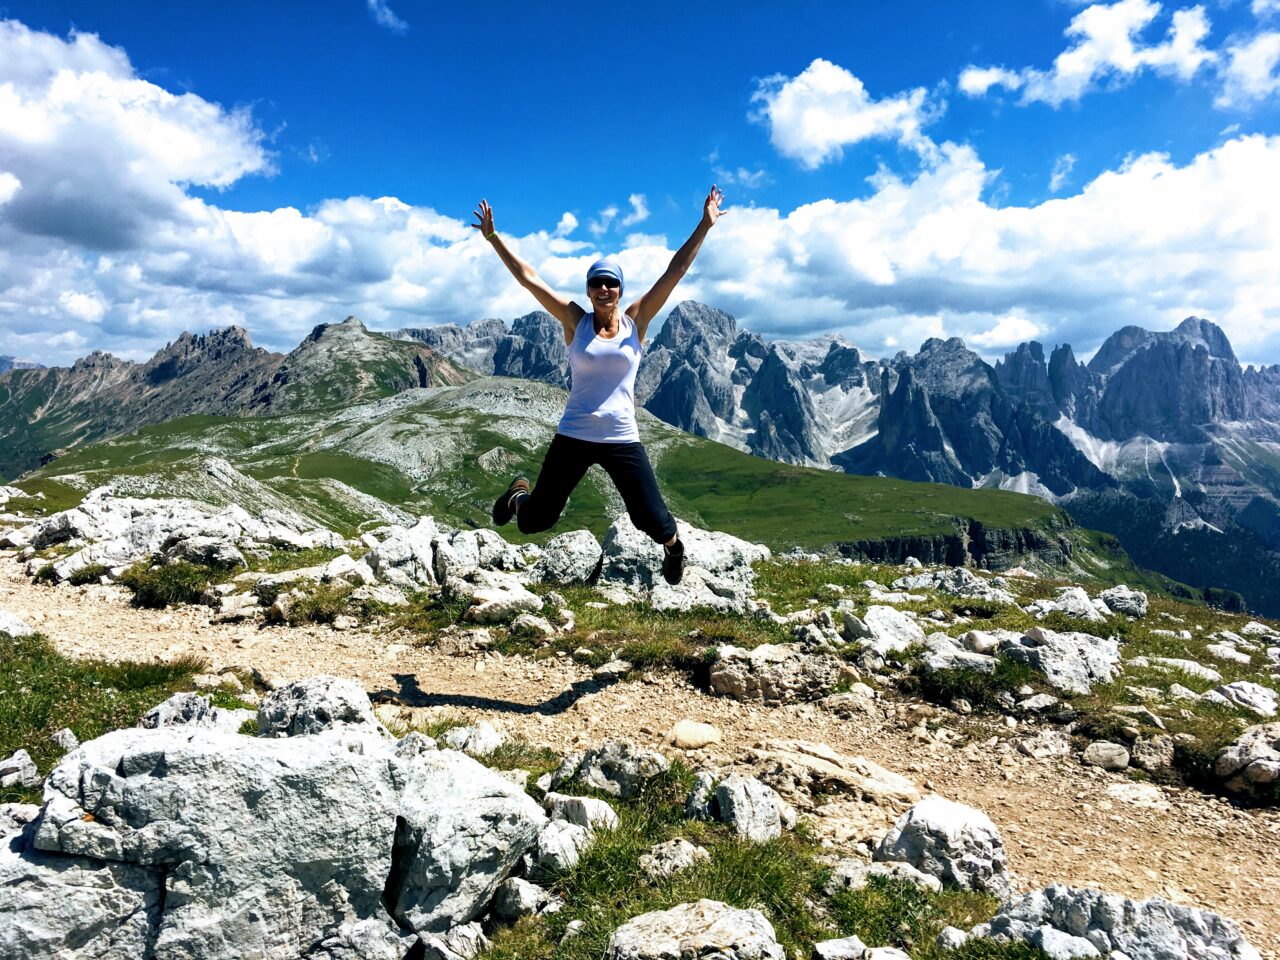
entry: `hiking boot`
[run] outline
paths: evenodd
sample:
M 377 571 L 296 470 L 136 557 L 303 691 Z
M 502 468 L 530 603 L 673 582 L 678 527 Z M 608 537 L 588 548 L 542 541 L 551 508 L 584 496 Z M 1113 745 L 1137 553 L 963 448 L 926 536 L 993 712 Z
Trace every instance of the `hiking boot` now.
M 683 575 L 685 562 L 684 547 L 683 543 L 678 537 L 672 546 L 663 545 L 664 553 L 662 564 L 662 573 L 665 580 L 672 585 L 676 585 L 681 582 Z
M 495 501 L 492 511 L 492 519 L 494 524 L 498 526 L 505 525 L 512 519 L 516 512 L 517 499 L 521 496 L 528 496 L 530 488 L 527 480 L 522 477 L 517 477 L 503 494 Z

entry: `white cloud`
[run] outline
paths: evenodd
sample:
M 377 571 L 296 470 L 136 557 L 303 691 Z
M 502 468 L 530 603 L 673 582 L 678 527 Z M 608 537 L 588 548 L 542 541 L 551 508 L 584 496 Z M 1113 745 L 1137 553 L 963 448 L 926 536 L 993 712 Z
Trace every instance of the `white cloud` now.
M 1251 8 L 1254 15 L 1260 17 L 1265 17 L 1276 13 L 1280 13 L 1280 0 L 1252 0 Z
M 638 224 L 648 219 L 650 215 L 646 198 L 643 194 L 631 194 L 628 201 L 631 208 L 630 212 L 619 221 L 619 226 L 624 228 Z
M 240 323 L 264 346 L 289 350 L 315 325 L 354 313 L 375 329 L 519 316 L 536 307 L 468 222 L 389 197 L 336 197 L 309 209 L 231 211 L 191 195 L 185 184 L 269 163 L 249 121 L 188 93 L 183 103 L 132 75 L 125 55 L 84 34 L 62 39 L 7 27 L 0 34 L 0 88 L 15 91 L 28 114 L 47 123 L 0 133 L 0 168 L 23 182 L 0 216 L 0 350 L 48 363 L 70 362 L 86 345 L 134 358 L 146 356 L 182 331 Z M 1011 316 L 1086 353 L 1122 322 L 1167 328 L 1192 312 L 1219 321 L 1245 357 L 1280 362 L 1280 291 L 1273 279 L 1280 252 L 1279 137 L 1239 136 L 1180 165 L 1159 154 L 1144 155 L 1037 206 L 995 205 L 989 199 L 998 180 L 970 146 L 940 145 L 936 160 L 912 177 L 878 173 L 865 197 L 850 201 L 820 200 L 789 210 L 743 205 L 716 226 L 674 299 L 701 299 L 736 314 L 744 326 L 773 336 L 807 336 L 839 330 L 861 344 L 915 349 L 926 336 L 961 335 L 980 345 L 1016 335 Z M 580 297 L 587 265 L 602 254 L 618 258 L 627 272 L 629 293 L 643 292 L 665 269 L 673 253 L 663 235 L 633 233 L 611 248 L 569 239 L 571 213 L 547 229 L 506 238 L 555 288 Z M 95 113 L 78 100 L 51 102 L 50 74 L 65 70 L 67 91 L 83 91 L 97 66 L 140 95 Z M 173 151 L 133 135 L 160 113 L 194 149 Z M 128 231 L 89 230 L 82 225 L 132 204 L 135 219 Z M 588 226 L 617 225 L 616 207 Z
M 1105 81 L 1121 84 L 1148 69 L 1186 81 L 1217 58 L 1215 53 L 1202 46 L 1211 26 L 1202 7 L 1197 6 L 1174 11 L 1163 43 L 1144 43 L 1139 36 L 1156 21 L 1162 7 L 1151 0 L 1121 0 L 1112 4 L 1093 4 L 1074 16 L 1064 33 L 1075 42 L 1055 58 L 1052 69 L 1044 71 L 1029 67 L 1015 70 L 997 67 L 965 67 L 958 82 L 961 91 L 971 96 L 983 96 L 995 85 L 1022 92 L 1021 103 L 1042 102 L 1055 106 L 1076 101 Z
M 1038 325 L 1024 317 L 1011 313 L 999 318 L 993 326 L 986 330 L 970 334 L 968 338 L 970 345 L 986 350 L 1015 347 L 1020 343 L 1037 337 L 1041 331 Z
M 772 144 L 784 155 L 798 160 L 802 166 L 811 170 L 842 155 L 844 148 L 869 139 L 891 139 L 928 157 L 934 153 L 934 144 L 920 131 L 933 117 L 926 90 L 921 88 L 877 100 L 870 96 L 861 80 L 845 69 L 819 57 L 795 78 L 777 75 L 760 80 L 751 101 L 760 105 L 751 118 L 768 125 Z
M 1246 41 L 1230 46 L 1227 50 L 1228 60 L 1223 69 L 1223 90 L 1215 102 L 1219 107 L 1245 106 L 1280 92 L 1280 32 L 1271 31 L 1259 34 Z
M 601 210 L 599 216 L 588 223 L 588 229 L 593 235 L 598 236 L 602 235 L 607 232 L 615 219 L 617 218 L 619 211 L 616 205 L 611 205 Z
M 11 173 L 0 171 L 0 204 L 6 203 L 13 198 L 21 187 L 21 181 Z
M 106 306 L 97 295 L 70 291 L 65 291 L 59 296 L 59 301 L 65 313 L 71 318 L 94 324 L 99 323 L 106 312 Z
M 387 0 L 366 0 L 368 9 L 378 24 L 396 33 L 405 33 L 408 29 L 408 24 L 391 10 Z
M 562 215 L 554 231 L 555 236 L 560 237 L 566 237 L 578 228 L 579 222 L 576 217 L 570 212 L 566 210 Z
M 1076 163 L 1076 158 L 1071 152 L 1060 156 L 1056 159 L 1051 172 L 1049 183 L 1049 191 L 1056 194 L 1065 186 Z

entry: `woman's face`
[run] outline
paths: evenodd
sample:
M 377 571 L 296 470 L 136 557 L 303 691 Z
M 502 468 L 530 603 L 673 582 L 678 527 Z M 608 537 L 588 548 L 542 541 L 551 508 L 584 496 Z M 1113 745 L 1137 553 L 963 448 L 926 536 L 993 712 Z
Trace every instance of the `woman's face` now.
M 588 282 L 587 292 L 593 306 L 598 310 L 608 311 L 617 305 L 620 299 L 621 290 L 620 285 L 616 279 L 609 277 L 596 277 Z

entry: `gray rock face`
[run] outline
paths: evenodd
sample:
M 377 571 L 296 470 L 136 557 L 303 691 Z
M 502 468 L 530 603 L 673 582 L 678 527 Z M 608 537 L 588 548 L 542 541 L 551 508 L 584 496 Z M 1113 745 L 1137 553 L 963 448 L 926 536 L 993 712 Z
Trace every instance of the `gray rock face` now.
M 552 782 L 554 787 L 571 779 L 586 786 L 623 799 L 637 796 L 651 779 L 664 773 L 669 769 L 669 762 L 661 753 L 636 746 L 632 741 L 621 739 L 607 742 L 584 753 L 580 760 L 574 759 L 560 768 Z
M 734 908 L 719 902 L 706 899 L 679 905 L 669 910 L 651 912 L 632 919 L 617 929 L 611 936 L 605 951 L 605 960 L 672 960 L 676 958 L 704 958 L 718 960 L 785 960 L 785 954 L 769 921 L 758 910 Z
M 682 838 L 678 838 L 654 845 L 650 851 L 639 858 L 639 867 L 651 879 L 661 879 L 683 871 L 710 859 L 710 853 L 704 848 L 693 844 Z
M 1129 589 L 1126 585 L 1118 585 L 1100 593 L 1098 597 L 1113 613 L 1136 617 L 1145 617 L 1148 611 L 1148 598 L 1144 592 Z
M 732 774 L 717 784 L 714 795 L 716 817 L 731 827 L 739 837 L 755 842 L 762 842 L 779 837 L 782 831 L 781 816 L 777 794 L 754 777 L 745 777 L 739 774 Z
M 608 831 L 616 829 L 618 825 L 618 817 L 613 808 L 606 802 L 596 798 L 572 796 L 550 792 L 544 798 L 543 805 L 552 820 L 564 820 L 581 826 L 594 833 L 601 830 Z
M 1000 646 L 1000 652 L 1011 659 L 1028 665 L 1042 673 L 1054 688 L 1070 693 L 1083 694 L 1090 692 L 1093 683 L 1108 683 L 1115 677 L 1120 660 L 1117 641 L 1076 632 L 1064 633 L 1033 627 L 1017 640 L 1004 640 Z
M 1206 699 L 1216 700 L 1224 704 L 1241 708 L 1261 717 L 1268 718 L 1276 715 L 1280 700 L 1275 690 L 1250 681 L 1235 681 L 1218 687 L 1206 694 Z
M 899 590 L 937 590 L 951 595 L 988 602 L 1016 604 L 1018 599 L 1008 591 L 992 585 L 965 567 L 953 567 L 942 571 L 936 571 L 905 576 L 893 581 L 892 586 Z
M 536 804 L 514 785 L 452 750 L 398 757 L 392 741 L 363 732 L 330 731 L 311 736 L 268 739 L 176 728 L 121 730 L 80 746 L 54 769 L 46 788 L 47 804 L 35 834 L 35 846 L 58 864 L 89 858 L 94 870 L 134 870 L 123 879 L 137 887 L 147 875 L 164 891 L 160 916 L 146 919 L 145 948 L 130 955 L 230 957 L 296 955 L 339 934 L 340 927 L 369 919 L 388 924 L 387 910 L 414 932 L 441 932 L 476 917 L 546 821 Z M 147 915 L 134 907 L 128 922 Z
M 307 954 L 305 960 L 403 960 L 418 941 L 418 937 L 403 932 L 390 921 L 371 919 L 341 925 L 335 934 L 325 939 L 316 950 Z
M 560 583 L 591 582 L 599 574 L 603 553 L 599 542 L 588 530 L 575 530 L 558 535 L 550 540 L 543 549 L 542 557 L 534 568 L 534 575 L 543 582 Z
M 375 575 L 381 580 L 397 585 L 409 588 L 436 583 L 433 541 L 439 532 L 432 518 L 424 516 L 411 528 L 395 525 L 389 527 L 386 537 L 363 558 Z
M 524 879 L 513 877 L 509 878 L 500 885 L 493 901 L 493 913 L 499 920 L 511 923 L 525 916 L 535 915 L 552 903 L 552 897 L 545 889 Z
M 507 742 L 507 736 L 487 721 L 481 721 L 476 724 L 453 728 L 445 732 L 440 739 L 443 744 L 452 749 L 459 750 L 473 757 L 487 756 Z
M 711 665 L 710 686 L 714 693 L 740 700 L 754 700 L 772 704 L 815 700 L 823 697 L 845 677 L 847 670 L 845 663 L 835 655 L 810 653 L 797 644 L 765 644 L 750 650 L 732 646 L 718 647 L 718 659 Z
M 138 726 L 150 729 L 162 727 L 187 726 L 226 729 L 216 721 L 221 711 L 211 705 L 209 698 L 193 692 L 178 693 L 147 711 L 138 722 Z
M 479 921 L 456 926 L 443 933 L 430 933 L 422 935 L 420 939 L 423 949 L 423 960 L 478 960 L 491 946 Z
M 859 642 L 861 646 L 882 656 L 903 651 L 911 645 L 924 642 L 925 632 L 915 620 L 893 607 L 882 605 L 871 605 L 861 618 L 845 617 L 845 635 L 847 639 Z
M 909 882 L 925 890 L 936 892 L 942 890 L 942 882 L 938 877 L 922 872 L 906 862 L 892 861 L 872 863 L 856 858 L 846 858 L 834 865 L 827 889 L 830 894 L 841 890 L 852 891 L 863 889 L 872 877 L 881 877 Z
M 1002 840 L 996 827 L 983 812 L 935 795 L 926 797 L 905 813 L 878 845 L 874 855 L 877 861 L 903 861 L 930 875 L 968 890 L 984 891 L 1003 897 L 1010 892 L 1011 887 Z
M 36 765 L 25 749 L 19 749 L 9 757 L 0 761 L 0 788 L 21 787 L 34 787 L 40 785 L 40 779 Z
M 1115 950 L 1132 960 L 1260 960 L 1260 956 L 1231 921 L 1209 911 L 1172 904 L 1159 898 L 1136 902 L 1116 894 L 1056 885 L 1015 898 L 1004 905 L 991 922 L 974 927 L 972 935 L 1025 943 L 1045 950 L 1055 960 L 1080 957 L 1105 957 Z
M 363 728 L 378 733 L 384 729 L 374 716 L 368 696 L 355 681 L 322 675 L 298 681 L 272 691 L 264 698 L 258 709 L 259 737 L 290 737 L 316 734 L 338 726 Z
M 1239 795 L 1260 799 L 1276 796 L 1276 786 L 1280 781 L 1280 722 L 1253 726 L 1244 731 L 1234 742 L 1219 753 L 1215 761 L 1214 773 L 1224 781 L 1227 789 Z
M 20 840 L 0 844 L 0 945 L 0 955 L 9 960 L 39 960 L 70 955 L 97 960 L 134 960 L 148 955 L 161 914 L 163 876 L 160 872 L 132 864 L 44 854 Z
M 564 820 L 552 820 L 540 831 L 533 854 L 533 861 L 539 870 L 552 873 L 563 873 L 573 869 L 578 863 L 582 854 L 590 844 L 592 836 L 591 831 L 581 825 Z

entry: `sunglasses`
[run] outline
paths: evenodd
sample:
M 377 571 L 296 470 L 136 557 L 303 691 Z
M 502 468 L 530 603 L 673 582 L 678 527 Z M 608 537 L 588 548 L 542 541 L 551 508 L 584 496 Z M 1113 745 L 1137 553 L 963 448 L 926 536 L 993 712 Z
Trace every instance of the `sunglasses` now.
M 621 286 L 620 282 L 616 278 L 603 276 L 599 276 L 590 279 L 587 284 L 588 289 L 593 289 L 603 287 L 610 289 L 616 289 Z

